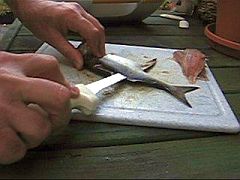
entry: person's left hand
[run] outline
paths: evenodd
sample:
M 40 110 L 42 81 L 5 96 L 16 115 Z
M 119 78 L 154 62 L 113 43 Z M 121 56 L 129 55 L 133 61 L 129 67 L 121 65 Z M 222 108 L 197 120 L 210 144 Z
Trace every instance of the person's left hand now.
M 72 31 L 77 33 L 85 39 L 87 43 L 94 55 L 101 57 L 105 55 L 105 36 L 104 27 L 100 24 L 98 20 L 85 11 L 79 4 L 75 3 L 57 2 L 45 0 L 14 0 L 14 6 L 13 10 L 18 18 L 22 21 L 25 26 L 30 30 L 40 39 L 48 43 L 54 47 L 62 53 L 66 57 L 72 61 L 77 69 L 81 69 L 83 65 L 83 58 L 79 51 L 77 50 L 67 41 L 65 36 L 67 35 L 68 31 Z

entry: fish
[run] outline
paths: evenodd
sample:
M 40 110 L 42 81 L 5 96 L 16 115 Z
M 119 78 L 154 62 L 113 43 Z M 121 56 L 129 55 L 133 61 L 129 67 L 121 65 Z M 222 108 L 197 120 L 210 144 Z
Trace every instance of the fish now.
M 132 60 L 125 58 L 112 54 L 108 54 L 102 57 L 103 58 L 98 58 L 93 55 L 89 49 L 86 44 L 82 43 L 78 48 L 81 52 L 83 55 L 85 61 L 84 61 L 86 68 L 91 69 L 97 65 L 101 64 L 100 65 L 108 70 L 115 73 L 119 73 L 127 77 L 127 80 L 131 82 L 138 82 L 148 86 L 151 87 L 163 90 L 172 95 L 177 99 L 189 107 L 192 108 L 191 104 L 190 104 L 186 98 L 185 94 L 192 91 L 199 89 L 199 87 L 190 85 L 182 86 L 172 85 L 165 82 L 159 80 L 153 77 L 146 72 L 145 71 L 149 70 L 154 65 L 154 61 L 149 63 L 148 65 L 141 65 L 138 63 Z
M 173 54 L 173 59 L 181 66 L 183 73 L 187 78 L 189 82 L 189 83 L 194 84 L 196 83 L 197 79 L 205 80 L 206 81 L 208 80 L 205 68 L 206 60 L 206 55 L 204 54 L 200 51 L 196 49 L 186 49 L 183 51 L 175 51 Z

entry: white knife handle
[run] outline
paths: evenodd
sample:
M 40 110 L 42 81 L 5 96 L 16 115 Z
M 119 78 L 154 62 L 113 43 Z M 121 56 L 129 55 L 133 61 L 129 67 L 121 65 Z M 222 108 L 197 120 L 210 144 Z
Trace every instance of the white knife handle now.
M 98 97 L 89 89 L 83 84 L 77 84 L 76 87 L 79 88 L 80 92 L 80 94 L 78 98 L 71 99 L 71 108 L 77 109 L 81 110 L 81 112 L 87 115 L 89 115 L 95 112 L 99 101 Z

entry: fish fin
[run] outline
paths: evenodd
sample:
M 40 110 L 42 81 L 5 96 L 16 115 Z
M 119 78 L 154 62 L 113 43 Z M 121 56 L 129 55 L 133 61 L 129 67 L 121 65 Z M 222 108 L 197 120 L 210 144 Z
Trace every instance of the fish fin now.
M 146 72 L 147 71 L 148 71 L 156 64 L 157 60 L 157 58 L 153 58 L 155 59 L 152 59 L 141 65 L 141 69 Z
M 192 91 L 199 89 L 199 87 L 197 86 L 169 86 L 168 88 L 168 92 L 171 94 L 180 101 L 189 107 L 192 108 L 191 104 L 190 104 L 186 98 L 185 94 Z

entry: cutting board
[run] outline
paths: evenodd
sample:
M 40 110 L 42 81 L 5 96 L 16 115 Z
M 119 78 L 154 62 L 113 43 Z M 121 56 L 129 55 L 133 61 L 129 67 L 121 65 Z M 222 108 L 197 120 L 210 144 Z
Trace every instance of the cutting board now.
M 73 119 L 76 120 L 112 123 L 145 126 L 167 128 L 182 129 L 231 133 L 237 133 L 240 129 L 239 124 L 217 83 L 208 67 L 206 69 L 209 81 L 202 81 L 198 80 L 196 85 L 201 88 L 197 90 L 189 93 L 186 96 L 193 108 L 190 108 L 180 102 L 172 96 L 164 91 L 148 87 L 135 83 L 124 81 L 106 89 L 97 94 L 101 102 L 95 114 L 88 116 L 84 115 L 78 110 L 72 110 Z M 107 53 L 114 53 L 124 57 L 130 58 L 138 63 L 142 63 L 157 57 L 157 64 L 151 69 L 149 73 L 156 78 L 172 84 L 181 85 L 185 85 L 189 84 L 182 72 L 181 67 L 172 59 L 172 55 L 175 50 L 171 49 L 154 48 L 137 46 L 130 46 L 114 44 L 106 44 L 106 49 Z M 85 69 L 81 71 L 76 70 L 66 58 L 55 49 L 49 45 L 45 43 L 40 48 L 37 53 L 52 55 L 56 57 L 59 61 L 61 70 L 67 80 L 75 84 L 81 83 L 86 84 L 103 78 Z M 76 41 L 70 41 L 76 47 L 81 43 Z

